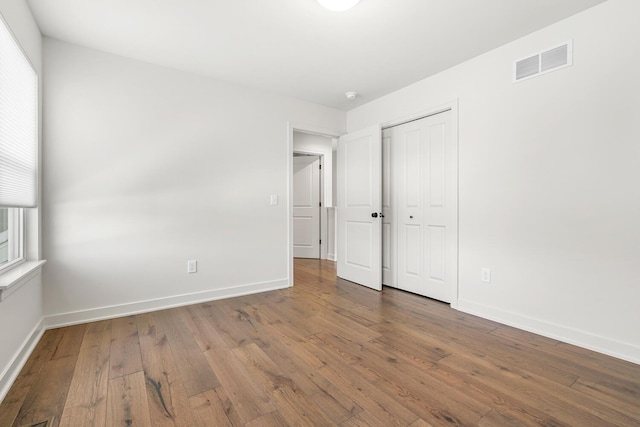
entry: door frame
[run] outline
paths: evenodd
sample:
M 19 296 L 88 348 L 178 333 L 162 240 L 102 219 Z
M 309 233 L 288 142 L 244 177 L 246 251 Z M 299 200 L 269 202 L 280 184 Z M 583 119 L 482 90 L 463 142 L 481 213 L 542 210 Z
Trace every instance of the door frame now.
M 293 245 L 293 157 L 294 151 L 293 141 L 294 131 L 310 134 L 318 135 L 330 138 L 338 138 L 345 133 L 337 130 L 293 122 L 287 122 L 287 149 L 286 153 L 287 157 L 286 161 L 287 167 L 287 254 L 288 276 L 288 287 L 294 286 L 294 268 Z M 304 153 L 304 150 L 294 150 L 298 152 Z M 317 153 L 311 153 L 309 154 L 322 155 Z M 328 229 L 325 225 L 324 230 Z M 322 175 L 324 178 L 324 170 Z
M 459 122 L 459 99 L 457 98 L 452 101 L 415 113 L 399 117 L 381 124 L 382 130 L 388 128 L 442 113 L 450 110 L 452 114 L 452 147 L 454 159 L 453 163 L 456 169 L 454 172 L 455 181 L 453 184 L 456 194 L 455 201 L 455 205 L 451 211 L 451 215 L 450 219 L 455 226 L 456 258 L 456 268 L 454 272 L 454 282 L 450 305 L 454 309 L 458 309 L 459 293 L 459 256 L 460 252 L 459 241 L 459 136 L 458 132 Z

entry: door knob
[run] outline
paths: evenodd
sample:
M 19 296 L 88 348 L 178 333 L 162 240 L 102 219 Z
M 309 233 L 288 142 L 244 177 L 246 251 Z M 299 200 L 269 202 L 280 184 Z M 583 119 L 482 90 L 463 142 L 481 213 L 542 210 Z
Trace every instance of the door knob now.
M 371 217 L 376 218 L 378 217 L 378 213 L 374 212 L 375 213 L 371 213 Z

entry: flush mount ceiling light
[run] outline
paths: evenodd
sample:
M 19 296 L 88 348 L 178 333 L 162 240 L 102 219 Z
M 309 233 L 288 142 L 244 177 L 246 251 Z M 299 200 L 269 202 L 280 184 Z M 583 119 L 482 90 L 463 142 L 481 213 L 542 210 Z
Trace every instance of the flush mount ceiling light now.
M 319 4 L 328 9 L 334 11 L 345 11 L 355 6 L 360 0 L 317 0 Z

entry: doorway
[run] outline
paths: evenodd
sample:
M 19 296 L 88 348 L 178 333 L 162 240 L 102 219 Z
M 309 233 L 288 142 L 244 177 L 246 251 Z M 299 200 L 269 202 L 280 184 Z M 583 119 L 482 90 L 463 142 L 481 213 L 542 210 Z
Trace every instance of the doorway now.
M 288 260 L 289 264 L 289 283 L 293 286 L 293 263 L 294 257 L 311 257 L 335 261 L 335 193 L 334 189 L 335 181 L 335 170 L 334 166 L 337 138 L 341 133 L 325 129 L 299 125 L 289 123 L 289 191 L 288 195 L 289 217 L 289 232 L 288 236 L 289 246 Z M 311 202 L 300 203 L 295 187 L 296 173 L 296 168 L 303 170 L 305 161 L 299 158 L 310 158 L 315 157 L 319 159 L 319 200 L 316 206 L 319 211 L 319 238 L 311 237 L 310 229 L 305 226 L 299 216 L 310 216 L 298 207 L 305 204 L 311 206 Z M 314 248 L 309 248 L 309 243 L 317 240 L 319 247 L 319 256 Z M 300 249 L 304 246 L 312 253 L 300 255 Z M 307 218 L 306 223 L 314 223 L 315 219 Z M 307 179 L 307 186 L 314 187 Z

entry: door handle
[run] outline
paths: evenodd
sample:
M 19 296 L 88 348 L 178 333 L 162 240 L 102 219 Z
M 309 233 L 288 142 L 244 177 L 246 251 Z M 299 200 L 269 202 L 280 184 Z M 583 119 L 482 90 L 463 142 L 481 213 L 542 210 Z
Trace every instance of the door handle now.
M 382 212 L 379 214 L 380 218 L 384 218 L 384 214 Z
M 378 217 L 378 213 L 374 212 L 375 213 L 371 213 L 371 217 L 373 218 L 377 218 Z

